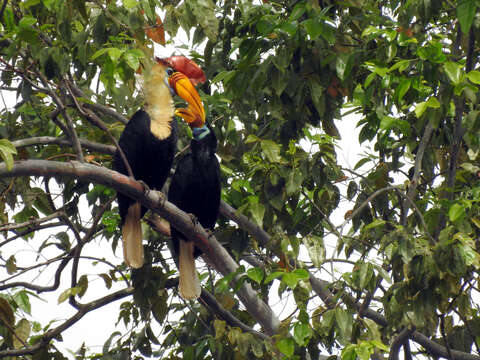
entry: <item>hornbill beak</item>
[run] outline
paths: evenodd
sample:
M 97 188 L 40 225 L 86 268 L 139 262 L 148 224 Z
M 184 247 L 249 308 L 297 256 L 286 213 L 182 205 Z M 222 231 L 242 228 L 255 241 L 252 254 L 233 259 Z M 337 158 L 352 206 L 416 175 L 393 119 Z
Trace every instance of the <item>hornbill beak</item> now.
M 194 86 L 187 76 L 179 72 L 174 72 L 168 79 L 170 87 L 175 90 L 176 93 L 188 103 L 188 108 L 180 108 L 175 110 L 175 114 L 181 117 L 192 127 L 202 127 L 205 122 L 205 111 L 202 102 L 198 93 Z

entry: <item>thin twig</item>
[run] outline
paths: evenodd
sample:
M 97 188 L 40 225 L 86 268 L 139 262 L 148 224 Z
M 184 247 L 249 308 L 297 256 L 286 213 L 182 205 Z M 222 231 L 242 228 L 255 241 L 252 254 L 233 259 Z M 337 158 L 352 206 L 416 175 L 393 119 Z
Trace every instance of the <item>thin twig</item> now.
M 401 222 L 404 227 L 406 224 L 410 202 L 406 199 L 414 199 L 418 185 L 419 180 L 422 168 L 422 163 L 425 151 L 429 142 L 434 129 L 432 122 L 433 121 L 429 121 L 426 126 L 421 140 L 419 144 L 415 160 L 414 169 L 414 173 L 412 178 L 407 192 L 404 198 L 403 204 L 404 212 Z
M 58 326 L 45 333 L 35 344 L 25 348 L 0 351 L 0 358 L 33 354 L 45 347 L 49 344 L 51 340 L 76 323 L 88 313 L 120 299 L 124 298 L 133 294 L 133 288 L 126 288 L 86 304 L 77 311 L 74 315 Z
M 51 214 L 42 218 L 34 219 L 21 223 L 14 223 L 4 224 L 0 225 L 0 231 L 10 231 L 21 228 L 28 227 L 33 225 L 37 225 L 65 215 L 63 211 L 59 211 Z

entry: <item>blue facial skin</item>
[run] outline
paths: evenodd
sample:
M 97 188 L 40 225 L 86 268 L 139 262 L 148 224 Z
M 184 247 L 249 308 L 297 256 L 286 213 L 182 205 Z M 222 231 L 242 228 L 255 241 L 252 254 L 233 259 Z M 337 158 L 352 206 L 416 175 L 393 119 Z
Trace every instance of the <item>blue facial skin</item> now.
M 203 127 L 199 128 L 193 128 L 192 130 L 193 136 L 196 140 L 200 140 L 210 133 L 210 129 L 205 125 Z

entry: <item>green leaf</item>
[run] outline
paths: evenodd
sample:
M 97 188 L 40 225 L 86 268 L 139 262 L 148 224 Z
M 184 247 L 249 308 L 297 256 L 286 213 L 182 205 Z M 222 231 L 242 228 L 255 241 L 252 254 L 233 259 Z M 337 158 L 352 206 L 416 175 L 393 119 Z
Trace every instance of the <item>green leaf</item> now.
M 464 34 L 468 34 L 473 22 L 476 12 L 476 6 L 477 8 L 476 0 L 458 0 L 456 12 L 457 13 L 457 17 L 461 26 L 462 31 Z
M 444 69 L 447 75 L 450 80 L 454 85 L 458 85 L 461 82 L 462 78 L 463 71 L 462 70 L 463 65 L 453 62 L 446 62 L 443 66 Z
M 317 269 L 319 270 L 325 259 L 326 253 L 324 242 L 322 237 L 312 236 L 313 237 L 308 237 L 304 239 L 304 243 L 307 248 L 309 256 L 312 262 Z
M 79 290 L 78 291 L 78 296 L 81 298 L 86 292 L 88 288 L 88 278 L 86 275 L 82 275 L 78 281 L 76 286 Z
M 322 26 L 320 22 L 319 22 L 315 19 L 310 18 L 306 20 L 301 23 L 303 25 L 311 39 L 311 40 L 315 40 L 322 32 Z
M 409 67 L 411 60 L 400 60 L 389 68 L 389 72 L 396 70 L 401 73 Z
M 305 2 L 298 2 L 294 7 L 289 17 L 289 20 L 294 21 L 292 20 L 297 20 L 304 14 L 306 10 L 305 7 Z
M 123 53 L 123 50 L 116 48 L 108 48 L 107 51 L 108 54 L 113 63 L 116 63 Z
M 349 76 L 352 69 L 352 64 L 351 57 L 352 59 L 352 54 L 348 53 L 340 53 L 336 58 L 336 71 L 338 76 L 341 81 L 343 81 Z
M 280 147 L 278 144 L 271 140 L 262 140 L 261 143 L 262 151 L 263 153 L 270 162 L 276 163 L 280 162 L 281 158 L 280 151 Z
M 427 101 L 426 103 L 428 107 L 433 108 L 439 108 L 441 105 L 437 98 L 433 96 L 431 96 Z
M 29 297 L 27 291 L 23 290 L 21 290 L 13 295 L 13 299 L 20 309 L 26 313 L 30 315 L 31 313 L 31 305 Z
M 466 74 L 466 76 L 471 82 L 475 84 L 480 85 L 480 71 L 474 70 Z
M 341 353 L 341 359 L 344 360 L 356 360 L 357 358 L 356 345 L 354 344 L 350 344 L 344 348 Z
M 257 203 L 250 203 L 249 206 L 249 210 L 251 214 L 253 219 L 258 226 L 262 227 L 263 225 L 263 220 L 265 212 L 265 208 L 263 204 Z
M 107 274 L 103 273 L 98 275 L 104 280 L 106 288 L 109 289 L 111 288 L 112 284 L 112 278 Z
M 8 274 L 10 275 L 15 273 L 17 271 L 16 260 L 15 256 L 13 255 L 11 255 L 7 261 L 5 265 L 6 265 L 6 269 Z
M 217 40 L 219 24 L 219 20 L 216 16 L 215 11 L 215 3 L 211 0 L 192 0 L 186 3 L 188 3 L 195 15 L 196 20 L 200 25 L 204 31 L 209 40 L 214 42 Z
M 31 16 L 24 16 L 19 22 L 19 27 L 22 28 L 30 28 L 35 24 L 37 23 L 37 19 Z
M 215 319 L 214 322 L 215 336 L 215 340 L 219 340 L 224 336 L 226 329 L 226 322 L 222 320 Z
M 339 307 L 338 306 L 335 310 L 335 319 L 339 329 L 342 336 L 343 337 L 348 337 L 351 332 L 352 328 L 353 319 L 351 315 L 345 310 Z
M 309 274 L 307 270 L 303 269 L 297 269 L 292 272 L 287 272 L 283 274 L 282 281 L 283 282 L 293 290 L 297 285 L 299 281 L 304 280 L 308 280 L 309 278 Z
M 64 291 L 59 295 L 57 303 L 59 304 L 62 303 L 67 300 L 70 296 L 74 296 L 78 294 L 80 290 L 78 287 L 75 287 L 67 289 Z
M 264 36 L 268 35 L 273 32 L 273 31 L 275 28 L 275 24 L 264 18 L 263 18 L 259 20 L 256 25 L 256 28 L 259 33 Z
M 24 347 L 30 335 L 31 329 L 31 325 L 29 321 L 25 319 L 22 319 L 16 324 L 15 329 L 15 335 L 17 335 L 13 337 L 13 345 L 15 349 L 19 349 Z
M 420 118 L 426 110 L 428 107 L 427 103 L 425 102 L 421 102 L 417 104 L 414 111 L 417 118 Z
M 377 35 L 383 33 L 383 30 L 382 30 L 370 25 L 371 26 L 367 26 L 363 31 L 361 35 L 361 37 L 365 37 L 371 35 Z
M 260 268 L 251 268 L 246 271 L 248 277 L 257 283 L 260 284 L 263 278 L 264 274 L 263 270 Z
M 293 356 L 294 352 L 295 344 L 293 339 L 291 338 L 283 338 L 276 343 L 277 347 L 285 356 L 289 357 Z
M 281 271 L 276 271 L 267 275 L 267 276 L 264 281 L 265 284 L 267 284 L 271 282 L 271 281 L 284 275 L 285 272 Z
M 448 214 L 450 221 L 454 222 L 462 218 L 466 215 L 465 212 L 465 210 L 466 206 L 462 204 L 456 203 L 450 207 Z
M 144 56 L 143 52 L 140 51 L 140 57 L 139 55 L 139 51 L 131 50 L 127 50 L 123 55 L 123 59 L 124 58 L 128 66 L 131 68 L 135 71 L 139 68 L 140 64 L 140 59 Z
M 127 9 L 131 9 L 135 7 L 136 5 L 137 7 L 137 0 L 122 0 L 123 4 L 123 6 Z
M 107 53 L 109 49 L 110 48 L 103 48 L 97 51 L 91 56 L 91 60 L 93 60 Z
M 42 0 L 43 5 L 50 11 L 54 10 L 53 9 L 53 5 L 54 7 L 55 0 Z
M 236 72 L 237 71 L 222 71 L 218 73 L 212 80 L 213 83 L 222 82 L 227 83 L 235 76 Z
M 402 78 L 399 83 L 399 84 L 395 90 L 395 95 L 399 103 L 401 102 L 404 96 L 408 91 L 410 88 L 412 80 L 408 78 Z
M 299 191 L 300 191 L 303 180 L 303 178 L 302 174 L 298 171 L 292 170 L 288 175 L 287 183 L 286 184 L 285 189 L 287 196 L 291 196 Z
M 4 161 L 5 162 L 7 171 L 10 171 L 13 167 L 14 162 L 13 161 L 13 155 L 17 155 L 17 151 L 16 149 L 12 143 L 6 139 L 0 139 L 0 155 Z
M 307 346 L 308 343 L 313 334 L 313 332 L 309 325 L 306 323 L 300 323 L 300 322 L 295 324 L 294 328 L 293 337 L 296 342 L 299 346 Z
M 253 134 L 249 134 L 246 139 L 245 142 L 245 144 L 247 144 L 261 141 L 261 139 L 255 135 Z

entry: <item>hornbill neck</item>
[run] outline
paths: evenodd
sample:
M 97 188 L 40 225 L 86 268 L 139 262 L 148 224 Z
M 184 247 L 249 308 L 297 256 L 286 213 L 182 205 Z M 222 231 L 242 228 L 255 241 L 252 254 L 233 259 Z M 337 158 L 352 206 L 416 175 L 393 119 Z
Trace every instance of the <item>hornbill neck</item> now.
M 160 140 L 166 139 L 171 134 L 171 124 L 174 114 L 174 106 L 172 96 L 166 80 L 166 68 L 160 64 L 154 64 L 145 78 L 144 89 L 146 104 L 146 111 L 149 115 L 151 120 L 150 129 L 153 135 Z
M 192 154 L 196 161 L 205 162 L 209 162 L 212 156 L 214 156 L 217 148 L 217 140 L 215 135 L 212 129 L 207 125 L 205 125 L 201 128 L 193 128 L 193 134 L 194 136 L 191 142 L 191 146 Z

